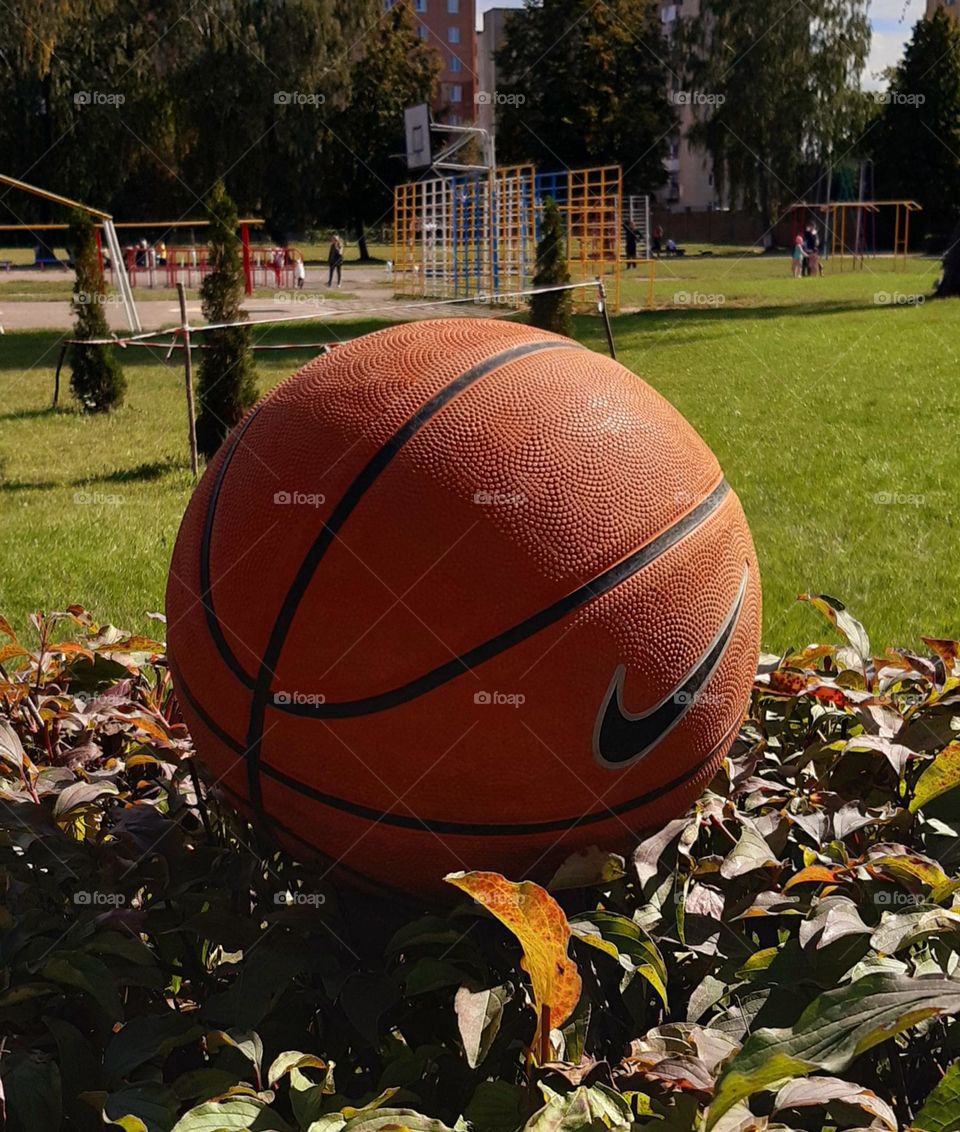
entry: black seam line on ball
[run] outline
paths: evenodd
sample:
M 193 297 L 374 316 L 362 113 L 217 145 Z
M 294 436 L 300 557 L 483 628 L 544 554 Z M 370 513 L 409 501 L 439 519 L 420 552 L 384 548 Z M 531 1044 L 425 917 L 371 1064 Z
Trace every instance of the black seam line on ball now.
M 269 710 L 297 716 L 326 719 L 350 718 L 388 710 L 418 697 L 472 669 L 520 643 L 608 592 L 647 566 L 704 523 L 720 505 L 730 490 L 726 480 L 721 480 L 717 487 L 693 510 L 636 552 L 544 609 L 466 652 L 397 688 L 357 700 L 314 704 L 268 703 Z
M 274 672 L 298 608 L 322 559 L 340 529 L 384 470 L 410 439 L 456 396 L 482 378 L 510 363 L 532 354 L 548 350 L 565 349 L 586 350 L 574 341 L 558 339 L 529 342 L 504 351 L 472 367 L 454 379 L 427 401 L 372 457 L 343 494 L 305 556 L 279 610 L 259 667 L 249 715 L 247 762 L 252 805 L 262 811 L 259 775 L 260 751 L 266 707 Z
M 717 751 L 741 725 L 739 718 L 708 755 L 688 771 L 660 787 L 627 801 L 585 815 L 536 823 L 473 823 L 415 817 L 387 812 L 322 792 L 285 774 L 268 764 L 261 764 L 260 773 L 302 796 L 344 813 L 395 827 L 439 833 L 484 836 L 512 836 L 571 830 L 582 825 L 593 825 L 625 814 L 657 800 L 694 778 L 715 756 Z M 175 677 L 176 693 L 187 701 L 205 725 L 232 751 L 241 758 L 245 753 L 243 745 L 216 723 L 199 703 L 183 679 Z M 254 805 L 251 799 L 243 799 L 249 804 Z
M 218 470 L 206 512 L 202 533 L 200 559 L 200 601 L 203 608 L 208 629 L 216 649 L 229 668 L 246 687 L 253 688 L 255 678 L 248 673 L 230 647 L 222 630 L 213 603 L 210 559 L 213 527 L 221 491 L 228 469 L 245 433 L 259 413 L 265 402 L 260 402 L 235 429 L 231 441 Z

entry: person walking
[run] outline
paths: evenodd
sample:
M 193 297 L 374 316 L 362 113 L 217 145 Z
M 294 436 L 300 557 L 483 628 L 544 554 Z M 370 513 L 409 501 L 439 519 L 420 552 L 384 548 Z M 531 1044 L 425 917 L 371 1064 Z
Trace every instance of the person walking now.
M 664 230 L 662 226 L 658 224 L 654 228 L 651 249 L 652 254 L 659 258 L 661 253 Z
M 300 251 L 295 252 L 295 263 L 294 267 L 296 283 L 296 288 L 299 290 L 303 289 L 305 282 L 305 265 L 303 255 Z
M 341 282 L 343 258 L 343 242 L 338 234 L 334 234 L 331 241 L 328 256 L 328 264 L 329 270 L 327 287 L 331 288 L 333 284 L 334 273 L 336 273 L 336 286 L 341 288 Z

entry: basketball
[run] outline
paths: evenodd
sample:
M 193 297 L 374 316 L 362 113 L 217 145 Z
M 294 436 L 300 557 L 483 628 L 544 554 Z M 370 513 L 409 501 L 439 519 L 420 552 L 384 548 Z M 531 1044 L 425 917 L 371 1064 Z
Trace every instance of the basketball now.
M 319 857 L 344 877 L 360 877 L 410 892 L 439 891 L 444 873 L 462 869 L 496 870 L 514 879 L 546 877 L 570 853 L 593 845 L 622 852 L 686 808 L 708 784 L 738 732 L 756 671 L 761 615 L 760 581 L 752 540 L 740 503 L 701 437 L 664 398 L 619 363 L 558 335 L 500 320 L 444 319 L 399 325 L 364 336 L 315 359 L 272 391 L 237 427 L 209 465 L 187 508 L 174 549 L 167 588 L 168 658 L 184 718 L 216 786 L 298 857 Z

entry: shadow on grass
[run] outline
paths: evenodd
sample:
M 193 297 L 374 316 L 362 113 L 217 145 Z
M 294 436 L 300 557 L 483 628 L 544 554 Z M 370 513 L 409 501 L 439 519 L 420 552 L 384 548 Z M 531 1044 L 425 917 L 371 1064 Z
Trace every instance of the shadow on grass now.
M 184 470 L 186 465 L 179 461 L 169 459 L 141 464 L 131 468 L 121 469 L 94 476 L 81 477 L 73 480 L 15 481 L 0 483 L 0 492 L 5 493 L 62 488 L 87 488 L 100 484 L 113 484 L 144 483 L 160 479 L 170 471 L 180 472 Z

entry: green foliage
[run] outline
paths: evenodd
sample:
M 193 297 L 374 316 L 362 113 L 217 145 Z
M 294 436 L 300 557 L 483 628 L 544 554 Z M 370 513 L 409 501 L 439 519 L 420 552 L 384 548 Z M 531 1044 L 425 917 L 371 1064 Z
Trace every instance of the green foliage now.
M 815 0 L 785 9 L 772 20 L 769 0 L 702 0 L 699 17 L 682 22 L 676 55 L 685 95 L 695 114 L 689 135 L 712 155 L 719 190 L 745 206 L 758 209 L 768 223 L 778 218 L 783 204 L 803 197 L 810 190 L 802 175 L 805 166 L 828 163 L 848 151 L 842 144 L 849 135 L 849 118 L 863 113 L 858 81 L 869 51 L 871 34 L 867 0 Z
M 623 164 L 628 185 L 633 191 L 650 192 L 663 184 L 668 135 L 676 116 L 666 97 L 669 72 L 659 16 L 660 4 L 652 0 L 606 0 L 600 5 L 587 0 L 546 0 L 541 4 L 530 4 L 511 16 L 506 26 L 506 41 L 497 58 L 502 87 L 494 93 L 498 99 L 497 147 L 500 162 L 532 160 L 546 168 Z
M 393 185 L 409 178 L 405 165 L 395 157 L 404 150 L 403 111 L 409 105 L 431 101 L 439 72 L 439 58 L 435 50 L 415 36 L 411 6 L 398 3 L 387 14 L 380 10 L 371 14 L 370 26 L 364 36 L 365 53 L 357 58 L 351 69 L 349 102 L 336 117 L 328 116 L 326 148 L 333 158 L 324 164 L 327 215 L 350 227 L 357 237 L 361 260 L 366 259 L 365 220 L 381 223 L 392 214 Z
M 882 195 L 918 200 L 925 211 L 918 219 L 922 230 L 946 236 L 960 217 L 960 25 L 940 7 L 931 18 L 918 20 L 904 56 L 892 74 L 881 117 L 873 136 L 878 186 Z
M 533 1069 L 526 1059 L 536 1023 L 519 944 L 473 901 L 420 911 L 352 891 L 258 842 L 202 779 L 174 700 L 162 643 L 98 625 L 79 607 L 33 619 L 30 645 L 0 618 L 0 858 L 6 898 L 0 916 L 0 1022 L 7 1040 L 0 1068 L 8 1117 L 16 1127 L 85 1132 L 108 1122 L 149 1132 L 225 1129 L 360 1132 L 399 1127 L 426 1132 L 571 1132 L 601 1129 L 734 1129 L 769 1121 L 786 1127 L 906 1127 L 943 1132 L 960 1127 L 960 979 L 960 861 L 956 782 L 936 796 L 923 786 L 934 770 L 956 766 L 954 735 L 960 719 L 960 644 L 930 638 L 924 651 L 892 650 L 875 657 L 861 625 L 833 598 L 807 597 L 841 639 L 782 657 L 762 657 L 748 717 L 721 771 L 691 811 L 640 841 L 629 861 L 597 849 L 572 857 L 547 886 L 566 911 L 584 994 L 567 1024 L 553 1035 L 553 1061 Z
M 536 273 L 533 280 L 534 288 L 566 284 L 571 282 L 567 266 L 567 245 L 564 221 L 557 204 L 550 196 L 544 199 L 540 228 L 540 237 L 536 251 Z M 572 300 L 570 291 L 556 291 L 532 296 L 530 304 L 530 321 L 535 326 L 567 336 L 571 335 Z
M 74 337 L 80 339 L 96 339 L 110 336 L 105 312 L 106 292 L 97 254 L 94 224 L 88 213 L 76 210 L 72 213 L 66 240 L 75 264 L 75 278 L 71 305 L 75 314 Z M 87 412 L 104 412 L 119 407 L 123 401 L 126 385 L 122 370 L 110 346 L 96 345 L 70 346 L 71 386 L 74 396 Z
M 249 349 L 251 332 L 249 327 L 239 326 L 210 331 L 203 336 L 204 349 L 201 353 L 198 384 L 200 411 L 197 420 L 197 439 L 200 452 L 208 458 L 212 457 L 231 430 L 256 401 L 257 393 L 253 354 Z M 237 234 L 237 211 L 222 182 L 218 180 L 205 203 L 210 218 L 209 237 L 211 270 L 204 278 L 200 288 L 203 315 L 209 323 L 228 323 L 247 319 L 242 307 L 244 288 L 241 248 Z
M 936 296 L 940 298 L 960 296 L 960 220 L 959 218 L 949 240 L 943 263 L 943 273 L 937 285 Z

